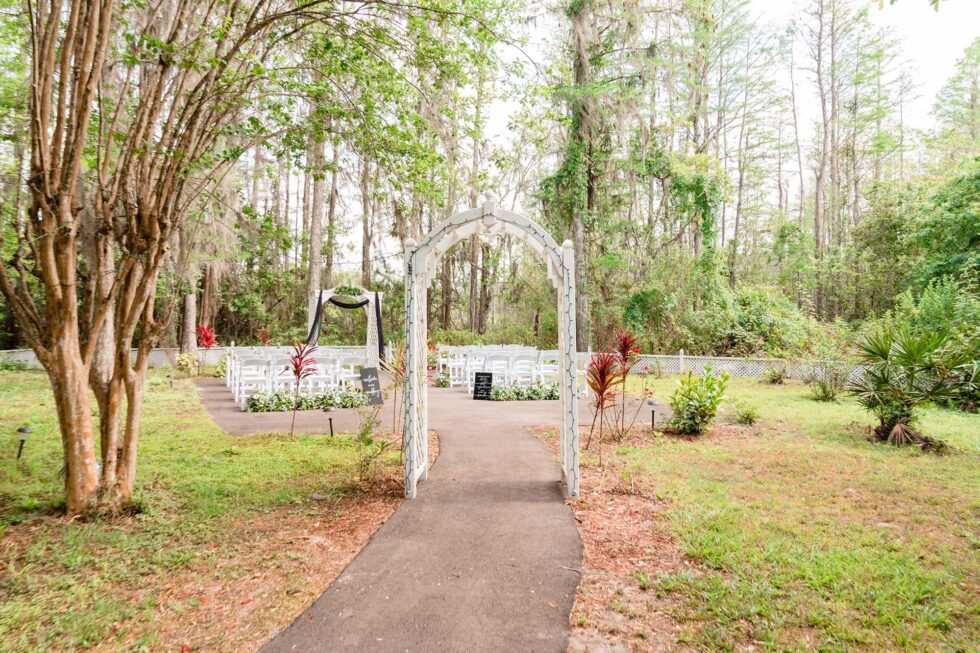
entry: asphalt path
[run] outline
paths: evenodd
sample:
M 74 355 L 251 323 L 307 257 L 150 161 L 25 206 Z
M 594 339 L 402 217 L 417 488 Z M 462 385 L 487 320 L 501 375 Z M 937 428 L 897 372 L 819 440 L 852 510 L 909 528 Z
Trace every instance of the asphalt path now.
M 414 500 L 405 501 L 329 588 L 287 628 L 275 636 L 261 649 L 264 653 L 360 651 L 565 651 L 570 630 L 569 619 L 579 578 L 582 546 L 571 508 L 563 502 L 557 457 L 529 432 L 529 427 L 560 423 L 560 401 L 493 402 L 473 400 L 461 389 L 429 389 L 429 425 L 439 436 L 439 455 Z M 240 434 L 275 431 L 288 429 L 288 415 L 238 413 L 221 381 L 199 384 L 208 413 L 228 432 Z M 347 431 L 348 411 L 336 411 L 331 415 L 309 410 L 298 417 L 298 431 L 323 432 L 329 415 L 335 417 L 335 429 Z

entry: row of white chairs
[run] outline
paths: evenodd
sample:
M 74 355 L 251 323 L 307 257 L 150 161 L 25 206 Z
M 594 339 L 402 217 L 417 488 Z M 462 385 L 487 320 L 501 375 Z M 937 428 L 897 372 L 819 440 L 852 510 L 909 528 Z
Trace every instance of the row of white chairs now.
M 527 385 L 537 383 L 548 383 L 557 382 L 559 377 L 558 350 L 540 351 L 534 348 L 516 345 L 510 346 L 439 347 L 437 358 L 437 371 L 448 375 L 450 387 L 466 387 L 468 392 L 472 392 L 477 372 L 489 372 L 494 374 L 494 380 L 509 384 Z
M 257 351 L 231 351 L 226 365 L 225 381 L 235 401 L 243 411 L 249 396 L 257 393 L 272 392 L 281 390 L 296 391 L 296 382 L 289 356 L 285 352 L 279 353 L 266 349 Z M 347 384 L 355 384 L 360 378 L 360 368 L 366 364 L 364 356 L 337 355 L 325 350 L 320 356 L 314 354 L 314 373 L 301 381 L 300 389 L 315 392 L 321 392 Z

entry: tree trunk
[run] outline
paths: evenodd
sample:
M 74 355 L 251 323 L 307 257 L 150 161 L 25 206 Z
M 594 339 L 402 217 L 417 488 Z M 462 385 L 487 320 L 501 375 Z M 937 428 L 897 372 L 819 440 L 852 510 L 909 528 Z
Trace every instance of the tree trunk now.
M 488 326 L 488 317 L 490 313 L 492 297 L 492 276 L 495 271 L 496 265 L 492 260 L 491 251 L 491 245 L 488 243 L 483 243 L 482 248 L 482 260 L 480 284 L 480 306 L 477 329 L 478 333 L 482 334 L 486 333 Z
M 478 200 L 478 189 L 482 131 L 483 75 L 478 72 L 475 107 L 470 186 L 469 198 L 471 207 L 476 207 Z M 479 237 L 475 234 L 470 238 L 469 247 L 469 288 L 470 292 L 469 313 L 469 328 L 473 331 L 479 331 L 479 300 L 480 296 L 478 284 L 479 280 L 479 258 L 480 248 Z
M 309 242 L 307 284 L 307 296 L 311 306 L 322 288 L 322 266 L 323 232 L 325 172 L 323 168 L 325 163 L 325 141 L 321 140 L 312 145 L 310 149 L 312 174 L 313 178 L 312 184 L 311 203 L 309 214 Z
M 825 181 L 828 153 L 831 146 L 831 118 L 827 86 L 824 71 L 824 55 L 823 48 L 825 28 L 825 9 L 823 0 L 819 0 L 818 9 L 818 22 L 817 45 L 815 49 L 816 65 L 816 74 L 821 112 L 821 139 L 815 181 L 814 210 L 814 220 L 813 229 L 815 249 L 815 256 L 817 260 L 817 282 L 814 293 L 814 304 L 819 315 L 822 311 L 822 274 L 821 263 L 824 252 L 823 225 L 825 208 L 824 203 Z
M 790 82 L 792 115 L 793 123 L 795 148 L 798 170 L 799 192 L 799 200 L 797 220 L 799 226 L 802 230 L 805 201 L 805 188 L 802 150 L 800 141 L 799 132 L 794 72 L 795 68 L 795 60 L 793 54 L 793 42 L 790 45 Z
M 261 144 L 256 144 L 254 154 L 252 175 L 249 198 L 249 202 L 254 211 L 260 212 L 259 201 L 262 182 L 264 175 L 264 158 Z
M 195 289 L 193 288 L 188 292 L 184 293 L 182 300 L 182 309 L 180 354 L 195 353 L 197 349 L 196 329 L 197 321 L 197 299 Z
M 572 129 L 570 139 L 583 157 L 577 164 L 577 175 L 584 181 L 585 191 L 584 203 L 580 200 L 573 203 L 570 217 L 575 263 L 576 309 L 576 341 L 579 352 L 591 349 L 589 262 L 585 226 L 587 218 L 598 205 L 598 175 L 595 169 L 595 142 L 598 116 L 592 89 L 593 61 L 590 55 L 596 36 L 596 25 L 591 3 L 576 3 L 572 14 L 573 82 L 577 92 L 572 101 Z
M 452 255 L 448 253 L 443 256 L 443 263 L 441 277 L 440 327 L 444 330 L 450 329 L 451 325 L 452 278 L 453 274 Z
M 362 157 L 361 179 L 360 184 L 362 211 L 362 242 L 361 265 L 361 286 L 367 291 L 371 285 L 371 247 L 372 243 L 371 210 L 373 203 L 371 196 L 371 174 L 370 163 L 367 158 Z
M 322 173 L 314 168 L 315 156 L 312 150 L 317 145 L 313 144 L 308 146 L 305 155 L 306 167 L 302 176 L 302 194 L 301 205 L 302 227 L 300 233 L 300 240 L 301 246 L 300 261 L 308 261 L 310 257 L 310 244 L 307 237 L 311 238 L 312 204 L 312 193 L 313 177 Z
M 326 234 L 327 238 L 325 257 L 325 288 L 332 288 L 334 284 L 334 254 L 336 246 L 336 210 L 338 191 L 338 171 L 340 148 L 338 142 L 333 142 L 333 151 L 331 167 L 331 183 L 329 200 L 328 204 Z
M 59 334 L 54 340 L 56 346 L 52 351 L 52 357 L 46 366 L 52 387 L 64 452 L 66 510 L 68 514 L 79 514 L 85 511 L 94 503 L 99 485 L 94 442 L 94 427 L 89 397 L 88 370 L 82 362 L 81 350 L 74 331 L 63 324 L 58 330 Z
M 729 252 L 728 271 L 730 287 L 734 288 L 736 284 L 736 265 L 739 245 L 740 229 L 742 218 L 745 187 L 747 159 L 747 150 L 749 146 L 748 128 L 743 127 L 743 132 L 740 136 L 740 148 L 738 166 L 738 182 L 734 225 Z
M 121 451 L 118 464 L 117 477 L 110 496 L 111 505 L 117 510 L 121 508 L 131 499 L 135 484 L 137 470 L 136 466 L 143 405 L 145 380 L 149 360 L 150 342 L 142 337 L 135 365 L 131 368 L 127 365 L 124 384 L 127 408 Z

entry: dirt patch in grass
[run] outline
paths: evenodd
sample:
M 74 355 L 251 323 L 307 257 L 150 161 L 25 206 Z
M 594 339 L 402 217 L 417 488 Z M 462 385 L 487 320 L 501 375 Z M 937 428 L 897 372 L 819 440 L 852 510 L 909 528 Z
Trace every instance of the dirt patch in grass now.
M 308 500 L 299 506 L 277 507 L 221 520 L 220 535 L 208 534 L 203 545 L 191 547 L 187 559 L 173 565 L 171 572 L 155 569 L 144 576 L 113 578 L 113 582 L 103 582 L 104 570 L 93 568 L 86 582 L 98 587 L 97 601 L 115 607 L 103 617 L 114 621 L 101 624 L 102 639 L 79 647 L 90 650 L 252 651 L 289 623 L 332 582 L 394 511 L 402 497 L 401 483 L 390 477 L 350 495 Z M 32 561 L 37 543 L 75 537 L 71 529 L 79 528 L 62 518 L 46 517 L 9 529 L 3 541 L 2 558 L 6 563 L 0 582 L 7 590 L 17 586 L 16 569 L 30 563 L 33 574 L 56 574 L 60 561 L 52 561 L 50 572 L 44 572 L 44 565 Z M 142 528 L 136 518 L 107 519 L 102 524 L 118 532 Z M 112 566 L 112 556 L 125 554 L 106 546 L 104 564 Z M 43 617 L 37 627 L 44 628 L 49 619 Z
M 579 499 L 571 503 L 583 543 L 583 562 L 581 578 L 570 620 L 572 628 L 568 651 L 676 651 L 695 650 L 682 642 L 682 627 L 673 616 L 678 604 L 672 597 L 657 591 L 659 577 L 666 574 L 700 573 L 696 565 L 682 555 L 670 535 L 670 527 L 665 515 L 665 503 L 659 500 L 631 474 L 628 467 L 608 460 L 608 455 L 603 468 L 584 460 L 580 467 L 582 493 Z M 557 452 L 557 437 L 554 428 L 534 429 L 535 434 Z
M 195 504 L 186 488 L 174 484 L 175 476 L 149 476 L 140 489 L 144 512 L 118 517 L 97 516 L 71 521 L 39 511 L 6 528 L 0 541 L 0 651 L 253 651 L 300 615 L 336 578 L 398 506 L 403 495 L 397 436 L 384 432 L 375 437 L 391 442 L 392 451 L 372 467 L 370 480 L 357 479 L 357 450 L 348 437 L 309 441 L 261 435 L 240 441 L 240 449 L 202 453 L 195 459 L 204 470 L 195 481 L 194 492 L 214 492 L 213 502 Z M 247 477 L 247 490 L 227 485 L 226 476 L 207 469 L 236 464 L 252 447 L 274 447 L 274 455 L 294 454 L 311 465 L 289 475 L 270 472 Z M 438 454 L 438 438 L 430 432 L 430 457 Z
M 287 625 L 322 593 L 356 555 L 400 503 L 402 486 L 392 480 L 387 480 L 353 498 L 317 501 L 324 506 L 313 506 L 299 510 L 277 509 L 257 518 L 242 519 L 229 526 L 226 541 L 216 544 L 211 552 L 203 553 L 215 562 L 186 569 L 160 587 L 153 588 L 158 608 L 145 628 L 154 631 L 159 644 L 167 649 L 197 651 L 253 651 Z M 128 643 L 137 642 L 144 624 L 136 624 Z
M 300 615 L 334 581 L 402 502 L 403 488 L 400 478 L 387 476 L 350 497 L 310 496 L 312 502 L 301 509 L 276 509 L 262 516 L 239 520 L 230 526 L 226 541 L 217 544 L 205 556 L 218 560 L 216 564 L 187 569 L 156 590 L 158 609 L 149 625 L 162 646 L 187 651 L 254 651 Z M 438 456 L 439 442 L 434 432 L 429 433 L 430 462 Z M 396 445 L 400 441 L 396 435 L 389 432 L 375 435 Z M 138 641 L 138 632 L 132 633 L 130 644 Z

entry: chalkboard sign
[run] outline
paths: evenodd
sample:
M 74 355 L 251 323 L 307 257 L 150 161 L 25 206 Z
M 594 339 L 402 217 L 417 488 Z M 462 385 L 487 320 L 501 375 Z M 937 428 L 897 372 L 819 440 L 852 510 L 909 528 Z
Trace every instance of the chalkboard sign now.
M 477 400 L 490 400 L 493 381 L 493 374 L 488 372 L 476 372 L 475 374 L 474 391 L 473 398 Z
M 360 371 L 360 378 L 363 392 L 367 395 L 368 404 L 374 406 L 383 404 L 383 399 L 378 371 L 376 367 L 363 367 Z

